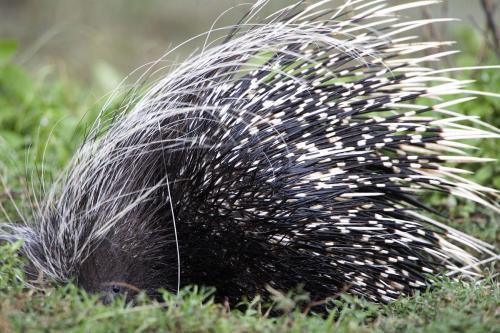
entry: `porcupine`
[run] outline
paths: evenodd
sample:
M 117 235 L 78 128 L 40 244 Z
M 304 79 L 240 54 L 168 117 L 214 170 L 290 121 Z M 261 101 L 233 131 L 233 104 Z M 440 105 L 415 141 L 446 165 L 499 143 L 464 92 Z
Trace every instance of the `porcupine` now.
M 397 5 L 388 0 L 350 0 L 335 8 L 333 0 L 326 0 L 307 5 L 299 1 L 258 22 L 256 18 L 269 1 L 258 1 L 221 42 L 209 44 L 150 87 L 137 103 L 131 103 L 109 117 L 103 112 L 63 176 L 55 184 L 30 224 L 2 224 L 0 238 L 9 241 L 23 240 L 22 254 L 29 260 L 27 271 L 62 283 L 74 281 L 88 291 L 103 293 L 108 301 L 119 295 L 143 290 L 155 297 L 159 288 L 175 291 L 188 284 L 216 286 L 216 297 L 237 301 L 244 295 L 266 294 L 266 286 L 285 291 L 302 283 L 314 299 L 322 299 L 345 291 L 378 302 L 387 302 L 429 286 L 429 276 L 448 272 L 475 273 L 481 252 L 494 256 L 493 247 L 439 222 L 440 218 L 421 195 L 434 191 L 469 199 L 497 211 L 496 191 L 463 179 L 464 171 L 446 164 L 488 161 L 466 155 L 470 146 L 456 140 L 472 138 L 498 138 L 499 131 L 475 118 L 454 113 L 448 107 L 468 101 L 470 97 L 441 101 L 435 97 L 456 94 L 489 94 L 465 89 L 467 82 L 443 76 L 458 69 L 433 69 L 425 66 L 454 52 L 438 50 L 451 42 L 422 42 L 405 32 L 450 19 L 406 20 L 397 15 L 399 11 L 430 5 L 439 1 L 418 1 Z

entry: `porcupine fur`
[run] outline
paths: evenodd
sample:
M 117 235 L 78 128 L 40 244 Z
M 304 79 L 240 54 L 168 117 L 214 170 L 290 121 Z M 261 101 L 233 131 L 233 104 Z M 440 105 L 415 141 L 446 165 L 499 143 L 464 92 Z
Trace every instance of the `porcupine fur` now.
M 158 287 L 175 291 L 187 284 L 215 285 L 218 297 L 235 301 L 244 295 L 266 294 L 266 285 L 285 291 L 301 284 L 317 300 L 345 291 L 382 303 L 427 287 L 430 275 L 454 271 L 472 275 L 479 269 L 476 255 L 495 255 L 492 246 L 442 224 L 423 196 L 434 191 L 465 198 L 498 211 L 495 191 L 462 178 L 463 170 L 445 165 L 449 162 L 485 162 L 489 160 L 467 156 L 469 146 L 456 140 L 471 138 L 499 138 L 499 131 L 480 120 L 455 113 L 448 109 L 471 98 L 456 98 L 444 103 L 439 97 L 458 94 L 488 94 L 465 89 L 467 83 L 444 75 L 457 69 L 437 70 L 426 66 L 454 52 L 441 50 L 451 42 L 422 42 L 408 32 L 449 19 L 409 20 L 398 16 L 401 11 L 433 4 L 439 1 L 418 1 L 397 5 L 388 0 L 350 0 L 336 8 L 333 0 L 319 1 L 309 5 L 297 2 L 260 21 L 255 20 L 268 1 L 260 1 L 229 31 L 223 42 L 209 44 L 152 86 L 137 103 L 131 103 L 109 118 L 103 112 L 65 173 L 53 187 L 32 222 L 23 225 L 2 224 L 0 238 L 8 241 L 23 240 L 22 254 L 28 258 L 30 271 L 62 283 L 74 280 L 88 291 L 104 293 L 110 299 L 126 291 L 146 290 L 153 297 Z M 417 102 L 425 99 L 434 103 L 430 107 Z

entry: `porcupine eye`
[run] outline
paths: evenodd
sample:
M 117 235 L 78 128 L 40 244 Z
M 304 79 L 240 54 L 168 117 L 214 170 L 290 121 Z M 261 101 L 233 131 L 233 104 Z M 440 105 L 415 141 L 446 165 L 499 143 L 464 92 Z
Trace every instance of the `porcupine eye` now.
M 133 297 L 141 286 L 135 287 L 140 281 L 134 276 L 130 276 L 129 272 L 133 270 L 133 264 L 136 262 L 126 253 L 117 248 L 113 243 L 108 240 L 104 240 L 100 245 L 81 265 L 78 277 L 78 284 L 90 293 L 96 293 L 101 294 L 103 303 L 110 303 L 117 297 L 123 295 L 128 299 Z

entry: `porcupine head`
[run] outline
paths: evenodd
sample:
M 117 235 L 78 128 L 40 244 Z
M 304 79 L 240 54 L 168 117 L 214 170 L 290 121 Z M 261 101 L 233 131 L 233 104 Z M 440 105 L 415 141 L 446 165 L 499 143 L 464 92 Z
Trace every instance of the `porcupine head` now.
M 492 255 L 490 246 L 439 223 L 416 193 L 437 191 L 463 197 L 498 211 L 492 190 L 462 179 L 463 170 L 443 166 L 447 162 L 487 162 L 464 154 L 468 146 L 455 141 L 460 139 L 499 137 L 495 129 L 481 129 L 482 123 L 473 117 L 463 117 L 447 109 L 465 99 L 428 106 L 413 103 L 418 97 L 462 93 L 467 82 L 446 78 L 426 67 L 426 60 L 438 60 L 448 53 L 434 53 L 435 49 L 446 45 L 438 42 L 417 43 L 401 34 L 433 21 L 406 21 L 393 16 L 404 9 L 428 5 L 429 1 L 390 6 L 391 1 L 351 1 L 332 11 L 334 1 L 323 1 L 322 6 L 290 6 L 247 29 L 265 1 L 259 1 L 220 45 L 207 47 L 153 85 L 138 102 L 128 103 L 110 116 L 103 112 L 64 174 L 49 191 L 31 223 L 23 225 L 1 224 L 0 240 L 24 240 L 22 252 L 29 262 L 27 270 L 32 279 L 41 276 L 63 283 L 73 281 L 90 292 L 102 293 L 106 302 L 121 294 L 132 295 L 141 289 L 155 297 L 159 288 L 175 291 L 182 285 L 193 283 L 215 286 L 222 296 L 237 297 L 264 292 L 266 284 L 285 291 L 303 282 L 315 298 L 324 299 L 344 290 L 384 303 L 427 286 L 428 276 L 444 269 L 468 271 L 477 261 L 464 247 Z M 431 114 L 438 113 L 446 119 L 435 120 Z M 461 124 L 465 119 L 477 127 Z M 420 56 L 425 51 L 433 52 L 431 56 Z M 344 14 L 349 4 L 352 12 Z
M 93 222 L 98 221 L 97 217 L 89 216 L 76 217 L 83 211 L 79 208 L 75 211 L 75 215 L 66 217 L 56 214 L 40 215 L 51 217 L 42 223 L 38 222 L 28 226 L 4 225 L 2 239 L 12 242 L 22 240 L 23 244 L 20 254 L 27 260 L 25 271 L 28 279 L 32 285 L 44 284 L 48 282 L 64 283 L 73 282 L 82 287 L 88 292 L 100 294 L 105 303 L 111 302 L 118 295 L 124 296 L 130 299 L 140 291 L 144 291 L 152 297 L 159 297 L 159 288 L 175 290 L 177 261 L 170 262 L 168 255 L 175 259 L 175 247 L 168 246 L 171 241 L 166 229 L 159 225 L 162 220 L 155 216 L 154 208 L 148 207 L 147 212 L 139 213 L 137 209 L 123 218 L 124 223 L 113 223 L 110 230 L 102 232 L 94 229 Z M 55 212 L 65 212 L 64 207 L 53 208 Z M 63 222 L 67 218 L 72 222 Z

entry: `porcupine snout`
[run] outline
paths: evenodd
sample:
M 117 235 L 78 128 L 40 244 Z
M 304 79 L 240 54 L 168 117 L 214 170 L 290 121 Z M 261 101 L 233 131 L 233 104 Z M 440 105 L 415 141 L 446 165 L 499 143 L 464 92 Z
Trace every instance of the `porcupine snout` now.
M 134 220 L 125 220 L 124 224 L 110 232 L 94 249 L 79 267 L 76 283 L 90 293 L 100 294 L 103 303 L 109 303 L 118 296 L 125 296 L 127 300 L 132 300 L 139 292 L 143 291 L 153 298 L 160 298 L 160 289 L 175 290 L 176 282 L 177 266 L 174 260 L 169 260 L 172 249 L 171 243 L 166 235 L 166 229 L 155 228 L 151 226 L 142 225 L 137 229 Z

